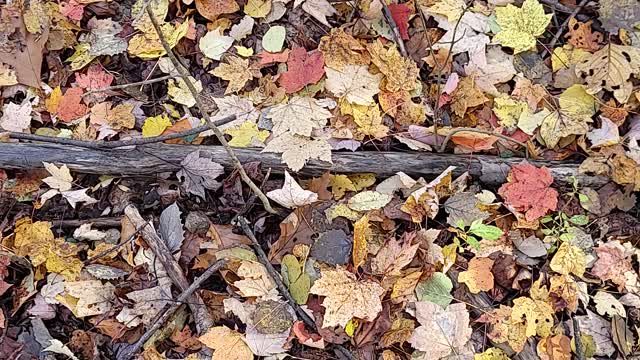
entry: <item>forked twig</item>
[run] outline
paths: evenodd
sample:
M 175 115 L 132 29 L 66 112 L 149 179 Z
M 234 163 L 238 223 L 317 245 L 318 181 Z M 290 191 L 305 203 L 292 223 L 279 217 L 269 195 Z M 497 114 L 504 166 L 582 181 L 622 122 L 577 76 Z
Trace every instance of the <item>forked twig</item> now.
M 234 166 L 238 171 L 242 179 L 249 187 L 252 191 L 261 201 L 266 211 L 273 214 L 278 214 L 271 206 L 267 197 L 250 178 L 244 169 L 240 161 L 231 147 L 230 147 L 223 134 L 212 120 L 199 98 L 198 92 L 189 78 L 188 72 L 182 65 L 172 50 L 161 30 L 157 20 L 150 6 L 146 6 L 146 11 L 165 51 L 186 85 L 195 101 L 196 106 L 204 118 L 208 125 L 224 148 L 234 164 Z
M 316 332 L 318 332 L 315 322 L 296 302 L 293 298 L 288 289 L 269 260 L 250 227 L 247 219 L 243 216 L 238 216 L 237 222 L 240 226 L 247 237 L 252 241 L 252 245 L 260 263 L 265 266 L 266 270 L 274 281 L 281 295 L 285 297 L 285 298 L 305 324 Z M 333 345 L 335 352 L 351 360 L 355 360 L 356 359 L 352 353 L 341 345 Z
M 194 292 L 199 289 L 203 282 L 212 276 L 217 271 L 225 265 L 226 261 L 224 260 L 219 260 L 213 264 L 201 275 L 195 279 L 188 288 L 184 290 L 172 304 L 168 304 L 157 314 L 148 330 L 136 342 L 119 353 L 117 357 L 118 360 L 128 360 L 132 358 L 156 332 L 158 330 L 162 327 Z

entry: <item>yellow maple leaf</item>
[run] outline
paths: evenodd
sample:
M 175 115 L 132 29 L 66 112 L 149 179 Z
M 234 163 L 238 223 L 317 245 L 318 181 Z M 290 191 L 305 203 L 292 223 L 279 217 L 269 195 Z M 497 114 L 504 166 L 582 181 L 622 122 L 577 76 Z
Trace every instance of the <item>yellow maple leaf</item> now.
M 549 336 L 554 323 L 553 316 L 554 312 L 551 306 L 544 301 L 536 300 L 526 297 L 520 297 L 513 300 L 514 305 L 511 312 L 511 320 L 514 322 L 523 322 L 526 326 L 526 336 L 533 336 L 537 335 L 544 336 Z
M 225 95 L 242 90 L 246 83 L 254 78 L 256 74 L 255 71 L 251 71 L 249 68 L 249 60 L 240 58 L 235 56 L 230 56 L 225 60 L 228 62 L 221 64 L 210 72 L 211 74 L 229 82 L 229 84 L 225 92 Z
M 583 276 L 586 269 L 586 255 L 582 249 L 565 241 L 560 246 L 550 263 L 550 266 L 552 270 L 561 274 L 566 275 L 573 274 L 580 277 Z
M 582 49 L 574 48 L 570 45 L 565 45 L 562 47 L 558 47 L 554 49 L 553 54 L 551 58 L 552 63 L 552 67 L 553 73 L 561 69 L 568 68 L 572 65 L 577 64 L 589 58 L 591 55 L 590 53 Z
M 133 36 L 129 42 L 128 49 L 129 54 L 145 60 L 155 59 L 167 54 L 163 47 L 155 30 L 152 28 L 146 32 Z M 187 18 L 182 24 L 175 26 L 168 23 L 161 24 L 160 27 L 162 33 L 171 49 L 187 34 L 189 27 L 189 22 Z
M 377 139 L 387 136 L 389 129 L 387 126 L 383 125 L 383 119 L 378 104 L 374 104 L 370 106 L 351 104 L 347 101 L 342 101 L 340 107 L 342 115 L 350 115 L 353 117 L 354 121 L 358 127 L 357 130 L 356 139 L 362 140 L 366 136 L 370 136 Z
M 150 117 L 145 120 L 142 130 L 143 137 L 149 137 L 158 136 L 163 133 L 166 128 L 172 125 L 170 119 L 165 115 L 159 115 L 154 117 Z
M 494 104 L 493 111 L 498 119 L 500 124 L 509 129 L 512 130 L 518 125 L 520 117 L 524 114 L 530 114 L 529 108 L 526 102 L 516 100 L 507 95 L 503 95 L 494 99 Z
M 371 231 L 369 227 L 369 217 L 365 214 L 364 216 L 354 223 L 354 237 L 352 255 L 354 267 L 357 269 L 365 262 L 366 257 L 368 253 L 368 240 L 371 236 Z
M 509 360 L 509 358 L 507 354 L 502 350 L 498 348 L 492 347 L 479 354 L 474 354 L 474 360 Z
M 55 238 L 51 229 L 51 223 L 42 221 L 32 223 L 30 219 L 20 219 L 16 225 L 13 246 L 17 255 L 22 256 L 28 256 L 34 268 L 44 264 L 46 271 L 59 273 L 64 276 L 67 280 L 72 281 L 78 277 L 83 267 L 83 262 L 77 257 L 77 253 L 82 249 L 78 245 L 69 243 L 61 238 Z
M 225 134 L 231 135 L 232 139 L 228 142 L 230 146 L 243 148 L 253 146 L 264 146 L 264 142 L 269 136 L 269 131 L 263 130 L 259 130 L 256 124 L 251 121 L 247 121 L 236 127 L 227 129 L 226 128 Z
M 536 38 L 544 33 L 552 18 L 552 14 L 545 14 L 543 6 L 536 0 L 525 0 L 521 8 L 509 4 L 505 7 L 496 7 L 497 24 L 500 26 L 500 30 L 493 39 L 493 41 L 514 49 L 514 53 L 519 53 L 536 47 Z
M 368 50 L 371 55 L 371 61 L 385 76 L 385 83 L 382 85 L 387 91 L 394 92 L 402 90 L 411 91 L 418 89 L 418 80 L 419 70 L 414 61 L 409 58 L 401 56 L 401 55 L 395 46 L 385 47 L 379 39 L 377 41 L 367 45 Z

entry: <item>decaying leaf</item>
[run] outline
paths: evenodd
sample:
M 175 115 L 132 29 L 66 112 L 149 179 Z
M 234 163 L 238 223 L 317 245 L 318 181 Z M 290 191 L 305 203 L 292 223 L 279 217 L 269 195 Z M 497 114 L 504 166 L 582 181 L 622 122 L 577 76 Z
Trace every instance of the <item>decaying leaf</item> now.
M 470 338 L 472 331 L 469 325 L 469 313 L 466 308 L 466 305 L 462 303 L 451 304 L 445 309 L 434 303 L 421 301 L 415 303 L 415 315 L 421 326 L 416 328 L 409 341 L 412 346 L 418 350 L 425 352 L 425 359 L 439 359 L 448 355 L 457 348 L 464 346 Z
M 368 321 L 372 321 L 382 309 L 381 298 L 385 291 L 378 283 L 367 280 L 358 280 L 355 275 L 339 267 L 335 269 L 323 270 L 319 279 L 315 281 L 309 293 L 325 296 L 322 304 L 326 310 L 324 316 L 323 327 L 330 327 L 339 325 L 344 327 L 353 317 L 358 318 Z

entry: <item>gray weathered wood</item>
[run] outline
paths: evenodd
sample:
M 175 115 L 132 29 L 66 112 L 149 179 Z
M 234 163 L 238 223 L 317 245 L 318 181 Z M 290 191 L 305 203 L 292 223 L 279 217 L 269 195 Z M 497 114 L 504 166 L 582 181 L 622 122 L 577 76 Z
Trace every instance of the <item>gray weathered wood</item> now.
M 209 157 L 231 170 L 233 165 L 224 148 L 220 146 L 208 146 L 153 144 L 127 149 L 101 150 L 54 144 L 34 143 L 0 143 L 0 169 L 30 169 L 42 167 L 42 162 L 50 162 L 58 164 L 66 164 L 71 170 L 83 173 L 89 173 L 133 176 L 140 175 L 151 175 L 163 172 L 173 172 L 180 169 L 180 163 L 186 155 L 193 151 L 199 150 L 203 156 Z M 333 152 L 333 164 L 312 160 L 299 173 L 305 175 L 318 175 L 326 171 L 338 173 L 374 173 L 380 176 L 389 176 L 401 171 L 413 176 L 435 177 L 444 171 L 449 166 L 456 166 L 454 174 L 458 175 L 466 171 L 488 184 L 498 184 L 504 182 L 510 166 L 522 162 L 521 158 L 502 158 L 485 155 L 469 155 L 408 152 L 383 152 L 360 151 L 356 152 Z M 606 184 L 607 178 L 578 174 L 578 164 L 563 161 L 530 161 L 535 165 L 548 167 L 557 181 L 568 182 L 571 176 L 578 178 L 580 184 L 586 186 L 596 186 Z M 261 153 L 259 149 L 234 149 L 242 163 L 253 161 L 261 161 L 264 167 L 271 167 L 275 173 L 282 172 L 287 168 L 281 161 L 280 154 L 268 153 Z

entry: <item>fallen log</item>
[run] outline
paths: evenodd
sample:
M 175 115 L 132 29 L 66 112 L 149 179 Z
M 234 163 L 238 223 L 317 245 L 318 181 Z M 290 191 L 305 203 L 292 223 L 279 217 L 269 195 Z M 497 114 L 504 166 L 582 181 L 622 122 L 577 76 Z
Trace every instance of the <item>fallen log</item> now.
M 180 162 L 191 152 L 200 150 L 201 156 L 209 157 L 229 170 L 233 170 L 233 163 L 222 146 L 206 146 L 159 144 L 140 145 L 130 149 L 90 149 L 66 145 L 37 143 L 0 143 L 0 169 L 24 170 L 43 167 L 42 162 L 65 164 L 72 170 L 83 173 L 103 174 L 127 176 L 151 175 L 163 172 L 174 172 L 180 170 Z M 338 173 L 373 173 L 381 177 L 390 176 L 400 171 L 412 176 L 422 176 L 432 178 L 440 174 L 450 166 L 457 166 L 453 174 L 458 175 L 466 171 L 486 184 L 499 184 L 504 182 L 511 166 L 524 160 L 520 158 L 503 158 L 486 155 L 470 155 L 412 152 L 385 152 L 360 151 L 356 152 L 333 152 L 333 164 L 315 160 L 310 161 L 298 174 L 307 175 L 319 175 L 327 171 Z M 582 186 L 599 186 L 608 182 L 607 178 L 600 176 L 591 176 L 578 173 L 578 164 L 564 161 L 538 161 L 529 161 L 537 166 L 547 166 L 557 181 L 567 183 L 575 176 Z M 268 153 L 261 153 L 259 149 L 242 149 L 236 148 L 235 152 L 242 163 L 260 160 L 265 168 L 272 168 L 273 173 L 281 173 L 286 169 L 286 165 L 282 163 L 280 154 Z

